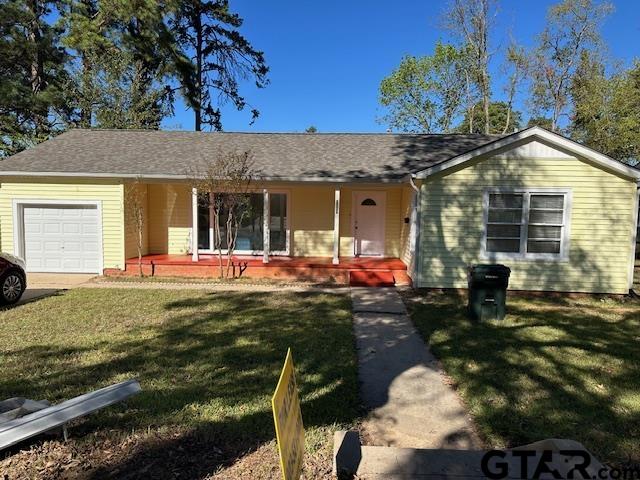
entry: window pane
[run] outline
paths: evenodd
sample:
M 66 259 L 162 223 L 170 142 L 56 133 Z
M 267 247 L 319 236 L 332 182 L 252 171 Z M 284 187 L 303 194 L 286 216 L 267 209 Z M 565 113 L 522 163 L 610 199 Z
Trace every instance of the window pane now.
M 490 194 L 489 205 L 490 207 L 503 208 L 521 208 L 523 204 L 523 194 Z
M 562 210 L 564 203 L 564 195 L 531 195 L 530 202 L 530 207 L 533 209 L 537 208 L 540 209 L 557 209 Z
M 488 217 L 489 222 L 494 223 L 513 223 L 520 224 L 521 222 L 522 214 L 521 210 L 508 210 L 490 209 Z
M 547 224 L 563 224 L 563 211 L 552 211 L 538 210 L 530 209 L 529 223 L 534 224 L 538 223 Z
M 494 238 L 520 238 L 520 225 L 487 225 L 487 237 Z
M 487 252 L 497 252 L 518 253 L 520 249 L 520 240 L 505 240 L 487 239 Z
M 270 194 L 270 251 L 286 251 L 287 217 L 287 198 L 286 194 L 272 193 L 274 194 Z
M 198 199 L 198 249 L 207 250 L 211 249 L 210 238 L 210 211 L 208 197 L 200 195 Z
M 254 251 L 263 249 L 263 214 L 264 198 L 262 193 L 249 194 L 249 201 L 246 207 L 247 209 L 241 225 L 238 231 L 238 235 L 236 245 L 236 250 L 247 250 Z
M 263 249 L 263 195 L 259 193 L 248 195 L 247 203 L 239 210 L 245 212 L 242 222 L 238 229 L 238 233 L 236 241 L 236 251 L 258 251 Z M 221 244 L 223 249 L 227 249 L 226 230 L 226 224 L 228 217 L 228 209 L 225 208 L 221 214 L 219 220 L 222 240 Z
M 528 231 L 528 237 L 531 239 L 560 239 L 561 235 L 562 227 L 556 226 L 540 226 L 530 225 Z
M 549 241 L 529 240 L 527 244 L 527 251 L 530 253 L 543 253 L 560 254 L 560 241 Z

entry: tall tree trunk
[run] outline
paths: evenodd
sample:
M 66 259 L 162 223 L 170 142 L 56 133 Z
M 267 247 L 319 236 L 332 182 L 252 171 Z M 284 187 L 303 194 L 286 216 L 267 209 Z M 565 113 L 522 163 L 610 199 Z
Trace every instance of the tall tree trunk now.
M 201 131 L 202 117 L 202 100 L 203 102 L 202 81 L 203 42 L 202 19 L 202 14 L 200 10 L 200 2 L 197 0 L 197 6 L 195 10 L 194 19 L 193 23 L 196 37 L 196 77 L 195 81 L 196 97 L 196 103 L 194 108 L 195 120 L 195 131 Z
M 81 79 L 82 83 L 82 93 L 80 103 L 80 127 L 87 128 L 91 127 L 94 99 L 94 95 L 91 76 L 93 75 L 91 61 L 87 50 L 80 51 L 81 59 L 82 75 Z M 93 20 L 98 14 L 98 8 L 96 0 L 82 0 L 82 4 L 84 9 L 84 14 L 89 18 Z
M 484 112 L 485 122 L 484 128 L 485 134 L 489 134 L 490 132 L 490 124 L 489 107 L 490 101 L 488 93 L 488 87 L 483 97 L 483 108 Z
M 469 129 L 468 133 L 471 134 L 473 133 L 473 123 L 474 103 L 471 92 L 471 81 L 470 74 L 467 67 L 465 70 L 465 78 L 466 90 L 467 116 L 469 125 Z
M 558 127 L 558 123 L 559 115 L 560 112 L 562 107 L 559 100 L 556 100 L 554 106 L 552 114 L 551 125 L 551 130 L 552 132 L 556 132 Z
M 82 55 L 82 93 L 80 109 L 80 127 L 85 128 L 91 128 L 92 110 L 93 91 L 90 95 L 88 90 L 92 90 L 91 83 L 92 68 L 89 60 L 87 54 L 83 52 Z
M 43 62 L 41 48 L 41 42 L 42 34 L 40 28 L 40 17 L 41 13 L 39 0 L 29 0 L 26 5 L 31 11 L 33 18 L 29 25 L 27 34 L 33 49 L 33 57 L 31 61 L 30 78 L 31 92 L 34 97 L 38 96 L 44 87 Z M 47 118 L 47 112 L 42 110 L 38 105 L 34 110 L 34 114 L 33 119 L 35 126 L 36 135 L 41 134 L 43 132 Z
M 507 133 L 509 128 L 509 126 L 511 119 L 511 111 L 512 109 L 511 104 L 510 102 L 507 108 L 506 120 L 504 128 L 502 132 L 503 135 Z
M 490 82 L 488 70 L 489 57 L 488 48 L 488 30 L 489 0 L 483 0 L 482 5 L 482 14 L 480 15 L 479 22 L 482 69 L 483 101 L 483 106 L 485 118 L 485 134 L 490 134 L 490 120 L 489 116 L 490 96 Z

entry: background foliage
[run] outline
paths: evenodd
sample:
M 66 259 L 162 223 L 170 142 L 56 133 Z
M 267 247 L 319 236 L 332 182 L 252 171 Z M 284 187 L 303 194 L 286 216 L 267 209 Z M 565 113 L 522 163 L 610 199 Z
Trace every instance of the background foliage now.
M 194 113 L 196 129 L 209 128 L 222 129 L 222 119 L 218 105 L 231 101 L 239 111 L 250 105 L 241 94 L 239 80 L 253 79 L 259 88 L 266 86 L 268 69 L 262 52 L 254 48 L 241 34 L 242 19 L 231 11 L 227 0 L 142 0 L 134 2 L 119 0 L 0 0 L 0 158 L 16 153 L 71 127 L 132 128 L 159 128 L 162 120 L 172 114 L 176 94 L 182 95 Z M 251 106 L 251 117 L 256 118 L 259 112 Z

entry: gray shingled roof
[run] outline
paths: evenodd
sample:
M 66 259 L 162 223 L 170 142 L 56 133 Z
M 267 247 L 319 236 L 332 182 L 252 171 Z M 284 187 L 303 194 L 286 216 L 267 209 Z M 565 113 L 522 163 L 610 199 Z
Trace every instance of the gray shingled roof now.
M 29 174 L 41 173 L 70 174 L 96 174 L 102 176 L 145 176 L 149 177 L 184 176 L 202 162 L 219 152 L 230 151 L 251 151 L 258 175 L 265 178 L 289 180 L 333 179 L 394 180 L 442 162 L 495 140 L 497 136 L 449 134 L 439 135 L 423 134 L 359 134 L 321 133 L 311 134 L 289 133 L 232 133 L 118 130 L 88 130 L 74 129 L 0 162 L 0 175 L 18 172 Z

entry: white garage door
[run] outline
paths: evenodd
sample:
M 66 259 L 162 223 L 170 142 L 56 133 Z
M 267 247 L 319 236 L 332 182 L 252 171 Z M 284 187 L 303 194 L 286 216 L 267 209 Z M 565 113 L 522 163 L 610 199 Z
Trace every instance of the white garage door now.
M 98 210 L 96 206 L 86 205 L 71 206 L 67 205 L 30 205 L 24 207 L 24 250 L 28 271 L 39 272 L 100 273 L 100 247 L 98 223 Z

